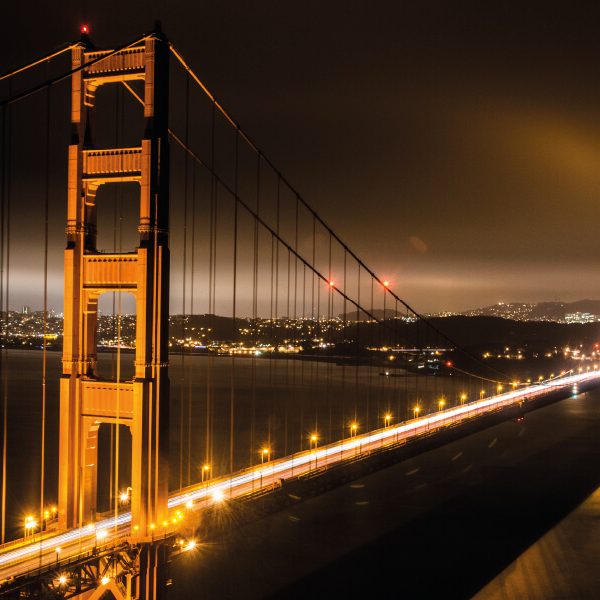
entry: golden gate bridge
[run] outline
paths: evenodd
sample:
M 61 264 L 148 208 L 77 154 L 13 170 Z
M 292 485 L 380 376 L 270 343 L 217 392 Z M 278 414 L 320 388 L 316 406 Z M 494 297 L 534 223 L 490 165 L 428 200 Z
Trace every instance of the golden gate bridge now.
M 11 380 L 16 351 L 2 344 L 2 544 L 0 548 L 0 594 L 10 597 L 101 598 L 108 592 L 116 598 L 159 598 L 165 592 L 168 560 L 201 546 L 219 512 L 260 501 L 275 509 L 301 489 L 316 490 L 419 450 L 419 442 L 463 435 L 488 422 L 519 415 L 550 398 L 598 383 L 597 367 L 534 381 L 511 379 L 454 342 L 436 324 L 413 309 L 328 225 L 225 109 L 161 28 L 117 48 L 97 51 L 84 26 L 81 39 L 1 77 L 8 90 L 2 105 L 0 308 L 5 336 L 9 331 L 14 279 L 20 263 L 14 248 L 21 231 L 15 226 L 15 203 L 24 192 L 23 169 L 40 223 L 42 345 L 34 377 L 37 393 L 24 399 Z M 24 442 L 11 434 L 10 418 L 22 402 L 35 403 L 38 443 L 35 506 L 18 516 L 6 493 L 30 474 L 9 472 L 11 451 Z M 51 222 L 58 206 L 54 197 L 57 184 L 67 196 L 62 353 L 60 364 L 49 346 L 50 295 L 53 288 Z M 99 313 L 112 312 L 114 354 L 99 353 Z M 124 351 L 123 318 L 135 311 L 134 353 Z M 218 344 L 194 317 L 202 311 L 222 328 Z M 52 167 L 55 156 L 67 158 L 66 179 Z M 35 112 L 35 128 L 22 125 L 23 116 Z M 19 145 L 20 128 L 28 132 L 27 143 Z M 70 128 L 68 145 L 58 127 Z M 177 312 L 178 320 L 170 326 L 169 314 Z

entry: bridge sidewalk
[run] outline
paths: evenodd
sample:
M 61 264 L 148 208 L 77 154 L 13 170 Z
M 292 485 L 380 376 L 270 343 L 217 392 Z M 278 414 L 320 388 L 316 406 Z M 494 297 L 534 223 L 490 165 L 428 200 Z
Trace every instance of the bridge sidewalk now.
M 600 597 L 600 572 L 597 567 L 600 562 L 600 487 L 593 494 L 530 547 L 502 572 L 474 596 L 472 600 L 583 600 Z

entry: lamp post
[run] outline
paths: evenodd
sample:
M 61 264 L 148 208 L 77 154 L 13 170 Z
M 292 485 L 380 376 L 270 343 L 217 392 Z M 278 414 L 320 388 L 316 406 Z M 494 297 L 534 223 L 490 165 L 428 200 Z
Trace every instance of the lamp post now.
M 267 462 L 271 461 L 270 460 L 270 448 L 268 447 L 263 447 L 260 452 L 261 460 L 260 481 L 260 486 L 262 489 L 263 477 L 263 471 L 262 466 L 264 463 L 266 457 Z
M 24 537 L 27 538 L 28 534 L 33 535 L 34 532 L 37 525 L 36 521 L 35 521 L 33 516 L 28 516 L 25 518 L 24 527 Z
M 318 435 L 317 433 L 313 433 L 310 437 L 310 449 L 315 451 L 315 470 L 317 467 L 317 459 L 316 452 L 318 441 Z
M 207 495 L 208 482 L 210 473 L 211 466 L 207 463 L 206 463 L 202 466 L 201 473 L 201 483 L 205 483 L 206 480 L 205 489 L 205 499 Z

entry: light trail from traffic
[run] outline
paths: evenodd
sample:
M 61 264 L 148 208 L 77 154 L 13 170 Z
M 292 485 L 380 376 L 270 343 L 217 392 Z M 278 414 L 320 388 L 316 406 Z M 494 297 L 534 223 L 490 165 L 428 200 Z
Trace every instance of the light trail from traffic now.
M 600 380 L 599 370 L 565 376 L 426 415 L 396 425 L 392 425 L 326 445 L 267 462 L 231 475 L 196 484 L 172 494 L 168 502 L 168 508 L 175 512 L 183 508 L 190 510 L 200 510 L 229 498 L 235 498 L 264 489 L 270 488 L 285 479 L 305 474 L 315 469 L 333 465 L 346 459 L 427 433 L 474 418 L 493 411 L 553 392 L 573 387 L 573 393 L 578 391 L 577 384 Z M 131 528 L 131 512 L 124 512 L 116 518 L 112 517 L 85 526 L 35 540 L 13 541 L 0 548 L 0 580 L 15 576 L 44 565 L 51 565 L 57 558 L 56 548 L 60 548 L 60 559 L 76 556 L 95 547 L 102 548 L 129 536 Z M 155 524 L 156 539 L 176 532 L 180 523 L 177 519 L 170 519 L 168 524 Z

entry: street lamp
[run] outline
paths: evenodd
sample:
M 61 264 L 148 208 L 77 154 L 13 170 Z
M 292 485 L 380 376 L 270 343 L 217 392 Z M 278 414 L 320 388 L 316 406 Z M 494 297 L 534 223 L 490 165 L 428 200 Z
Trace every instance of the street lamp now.
M 270 459 L 270 448 L 268 447 L 263 447 L 260 452 L 261 460 L 261 466 L 264 464 L 265 459 L 266 459 L 268 463 Z M 262 489 L 263 481 L 263 470 L 261 467 L 260 473 L 260 486 Z
M 440 411 L 443 410 L 444 406 L 445 406 L 446 402 L 444 398 L 441 398 L 438 402 L 439 409 Z
M 201 470 L 202 476 L 202 482 L 203 482 L 206 480 L 204 479 L 209 477 L 210 467 L 210 465 L 208 464 L 204 464 L 202 467 L 202 472 Z
M 130 496 L 132 489 L 131 487 L 127 487 L 125 491 L 121 492 L 119 497 L 120 499 L 121 504 L 125 504 L 129 503 L 130 499 Z
M 384 427 L 389 427 L 392 417 L 393 416 L 389 413 L 388 413 L 384 415 Z
M 25 518 L 24 527 L 24 537 L 27 537 L 28 534 L 33 534 L 37 524 L 33 516 L 28 516 Z
M 353 422 L 350 426 L 350 435 L 351 437 L 355 437 L 357 433 L 358 428 L 358 424 L 355 422 Z
M 467 395 L 466 393 L 462 393 L 460 396 L 460 403 L 463 404 L 465 403 L 467 399 Z
M 316 433 L 312 433 L 314 434 L 311 434 L 309 439 L 310 441 L 310 449 L 316 451 L 318 443 L 318 434 Z M 315 469 L 317 466 L 317 457 L 315 453 Z
M 419 405 L 415 405 L 413 408 L 414 418 L 416 419 L 421 411 L 421 407 Z
M 485 390 L 483 389 L 481 389 L 480 392 L 480 400 L 484 398 L 485 394 Z
M 264 463 L 265 457 L 268 463 L 270 460 L 270 448 L 268 447 L 263 447 L 260 452 L 261 456 L 261 465 Z

